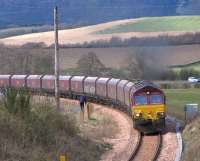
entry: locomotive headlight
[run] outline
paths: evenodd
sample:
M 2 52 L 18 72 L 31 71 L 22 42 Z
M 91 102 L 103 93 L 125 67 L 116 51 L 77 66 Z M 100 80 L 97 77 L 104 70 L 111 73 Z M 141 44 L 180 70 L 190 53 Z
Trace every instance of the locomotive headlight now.
M 163 112 L 159 112 L 156 114 L 160 117 L 164 117 L 165 113 Z
M 139 117 L 140 115 L 141 114 L 137 113 L 136 116 Z
M 142 115 L 142 113 L 136 113 L 136 117 L 141 117 Z

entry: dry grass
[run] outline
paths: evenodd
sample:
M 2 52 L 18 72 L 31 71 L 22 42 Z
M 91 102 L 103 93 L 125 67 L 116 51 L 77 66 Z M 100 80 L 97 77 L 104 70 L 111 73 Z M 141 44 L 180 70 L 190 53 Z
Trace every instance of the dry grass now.
M 50 97 L 46 100 L 42 96 L 36 103 L 32 102 L 32 107 L 34 106 L 31 113 L 31 118 L 28 119 L 29 121 L 24 120 L 17 116 L 12 115 L 3 108 L 3 104 L 0 104 L 0 160 L 7 161 L 19 161 L 45 161 L 49 160 L 56 161 L 61 153 L 67 155 L 69 160 L 80 161 L 90 161 L 99 160 L 102 154 L 107 150 L 112 147 L 108 144 L 88 137 L 87 133 L 79 132 L 76 122 L 74 119 L 74 113 L 63 115 L 60 114 L 53 108 L 48 104 L 53 101 Z M 93 134 L 95 132 L 91 130 Z
M 183 161 L 199 161 L 200 157 L 200 150 L 199 152 L 200 146 L 200 117 L 198 117 L 191 123 L 187 126 L 186 127 L 183 132 L 184 144 L 184 150 L 183 157 Z

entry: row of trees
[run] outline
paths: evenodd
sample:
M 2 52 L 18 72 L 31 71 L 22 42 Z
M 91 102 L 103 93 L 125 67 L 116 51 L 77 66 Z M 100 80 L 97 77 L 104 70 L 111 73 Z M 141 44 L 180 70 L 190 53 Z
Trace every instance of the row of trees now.
M 200 32 L 197 32 L 193 33 L 189 32 L 182 35 L 176 36 L 171 36 L 167 34 L 166 35 L 162 35 L 155 37 L 147 37 L 141 38 L 135 37 L 124 39 L 119 38 L 121 37 L 112 37 L 109 41 L 105 40 L 100 40 L 89 42 L 80 43 L 74 44 L 65 44 L 61 46 L 64 48 L 97 48 L 116 47 L 121 47 L 140 46 L 155 46 L 178 45 L 195 44 L 199 44 L 200 42 Z M 55 46 L 53 45 L 49 46 L 51 47 Z
M 101 62 L 94 52 L 91 52 L 85 55 L 80 58 L 77 63 L 77 68 L 61 71 L 61 73 L 66 74 L 83 75 L 98 76 L 102 76 L 115 77 L 125 79 L 132 79 L 166 80 L 186 80 L 190 76 L 200 77 L 200 72 L 193 69 L 183 69 L 179 71 L 181 72 L 176 72 L 172 69 L 166 67 L 160 64 L 158 59 L 151 54 L 150 55 L 145 52 L 138 50 L 136 54 L 132 54 L 128 57 L 124 58 L 124 64 L 120 69 L 108 68 Z M 6 74 L 8 73 L 13 74 L 53 74 L 54 69 L 53 60 L 53 50 L 49 49 L 44 49 L 42 44 L 27 44 L 20 48 L 0 46 L 0 74 Z
M 0 73 L 3 74 L 9 74 L 7 73 L 16 74 L 14 73 L 21 74 L 38 74 L 53 73 L 54 70 L 52 69 L 54 68 L 53 61 L 53 54 L 48 51 L 42 50 L 40 49 L 42 48 L 37 48 L 34 50 L 30 50 L 32 49 L 24 47 L 18 48 L 12 47 L 8 47 L 1 45 L 0 46 Z
M 76 74 L 78 70 L 79 74 L 94 76 L 106 76 L 133 80 L 137 79 L 156 80 L 186 80 L 191 76 L 200 77 L 200 72 L 193 69 L 182 69 L 178 72 L 168 68 L 155 63 L 156 62 L 154 58 L 147 55 L 142 55 L 144 54 L 139 53 L 135 55 L 131 56 L 125 60 L 126 63 L 127 64 L 119 69 L 106 68 L 96 55 L 95 53 L 91 52 L 86 55 L 84 55 L 79 59 L 77 68 L 74 73 L 72 71 L 72 74 Z

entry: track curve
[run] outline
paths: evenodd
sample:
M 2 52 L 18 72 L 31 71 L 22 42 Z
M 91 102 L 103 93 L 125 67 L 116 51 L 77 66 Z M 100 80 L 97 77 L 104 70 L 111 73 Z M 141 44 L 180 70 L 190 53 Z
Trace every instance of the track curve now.
M 128 161 L 156 161 L 160 153 L 161 148 L 162 144 L 162 135 L 160 133 L 155 135 L 143 135 L 141 132 L 138 137 L 139 138 L 138 141 L 136 149 L 133 151 L 132 155 Z

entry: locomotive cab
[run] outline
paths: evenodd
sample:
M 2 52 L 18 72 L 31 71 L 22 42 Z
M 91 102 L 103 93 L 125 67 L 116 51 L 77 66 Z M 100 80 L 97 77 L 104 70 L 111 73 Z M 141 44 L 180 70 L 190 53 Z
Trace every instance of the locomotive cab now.
M 164 129 L 165 125 L 165 96 L 163 92 L 153 84 L 149 83 L 143 83 L 145 84 L 140 84 L 140 86 L 139 87 L 134 89 L 131 97 L 132 105 L 131 110 L 135 128 L 136 128 L 142 131 L 146 130 L 155 131 L 161 131 Z

